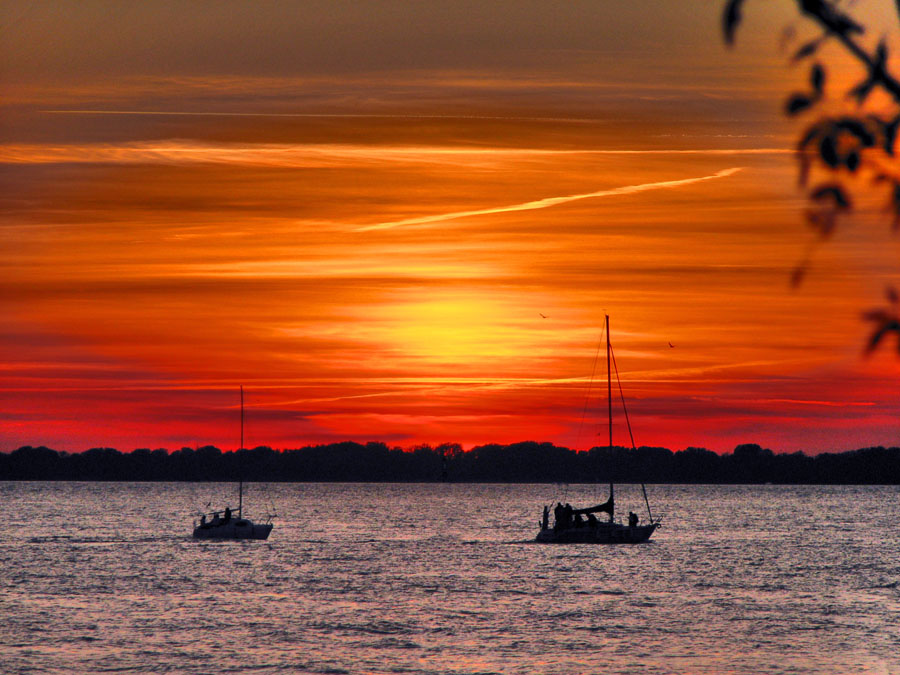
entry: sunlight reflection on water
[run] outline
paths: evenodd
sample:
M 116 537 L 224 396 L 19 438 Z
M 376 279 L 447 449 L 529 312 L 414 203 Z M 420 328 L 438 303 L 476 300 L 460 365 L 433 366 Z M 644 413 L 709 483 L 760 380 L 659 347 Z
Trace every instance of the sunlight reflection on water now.
M 664 526 L 647 545 L 610 547 L 583 545 L 559 547 L 531 544 L 542 505 L 557 497 L 555 485 L 281 484 L 249 487 L 250 508 L 271 497 L 282 514 L 267 542 L 194 542 L 190 537 L 192 511 L 232 487 L 208 484 L 1 483 L 0 495 L 7 514 L 0 528 L 0 606 L 6 629 L 0 637 L 0 672 L 91 673 L 100 671 L 249 672 L 584 673 L 900 673 L 900 533 L 900 491 L 896 487 L 650 486 L 654 507 L 666 515 Z M 619 510 L 638 509 L 642 500 L 635 485 L 617 488 Z M 568 501 L 586 504 L 602 494 L 595 486 L 568 486 Z

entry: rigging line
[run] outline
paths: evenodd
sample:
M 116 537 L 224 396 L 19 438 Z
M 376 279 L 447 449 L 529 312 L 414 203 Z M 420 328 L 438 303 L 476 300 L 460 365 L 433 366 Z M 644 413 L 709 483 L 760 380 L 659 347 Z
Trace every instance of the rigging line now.
M 649 501 L 644 483 L 642 481 L 641 485 L 645 502 L 648 512 L 649 519 L 651 524 L 655 522 L 650 508 Z
M 264 481 L 260 481 L 258 488 L 263 500 L 269 503 L 269 512 L 273 517 L 277 515 L 271 490 L 271 478 Z
M 636 448 L 631 427 L 626 405 L 623 391 L 615 358 L 614 351 L 610 345 L 611 356 L 612 354 L 612 360 L 615 370 L 619 391 L 627 426 L 633 450 L 637 449 Z
M 601 348 L 603 344 L 603 338 L 606 330 L 605 325 L 601 332 L 601 334 L 594 360 L 592 371 L 584 404 L 581 418 L 576 438 L 575 449 L 577 450 L 580 444 L 580 439 L 589 402 L 593 382 L 595 378 L 597 362 L 598 362 Z
M 635 444 L 626 405 L 623 391 L 615 358 L 614 351 L 610 344 L 610 350 L 612 357 L 613 364 L 615 369 L 619 391 L 628 430 L 632 445 L 632 450 L 636 450 Z M 654 521 L 649 503 L 649 500 L 646 491 L 645 485 L 642 481 L 641 486 L 650 521 L 651 525 Z

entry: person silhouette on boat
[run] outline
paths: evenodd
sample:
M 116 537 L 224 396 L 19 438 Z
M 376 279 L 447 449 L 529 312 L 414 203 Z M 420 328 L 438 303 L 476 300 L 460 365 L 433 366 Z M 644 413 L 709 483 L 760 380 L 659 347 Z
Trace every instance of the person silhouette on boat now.
M 564 528 L 564 509 L 563 505 L 558 501 L 554 509 L 554 519 L 555 517 L 554 528 L 556 530 L 560 530 Z
M 200 524 L 201 526 L 202 527 L 206 525 L 206 514 L 201 514 Z
M 549 507 L 544 504 L 541 525 L 541 529 L 546 530 L 549 526 Z
M 639 521 L 639 517 L 633 512 L 629 512 L 629 516 L 628 518 L 630 527 L 635 527 L 638 525 Z
M 230 507 L 226 507 L 225 511 L 224 512 L 224 523 L 228 523 L 231 519 L 231 511 Z

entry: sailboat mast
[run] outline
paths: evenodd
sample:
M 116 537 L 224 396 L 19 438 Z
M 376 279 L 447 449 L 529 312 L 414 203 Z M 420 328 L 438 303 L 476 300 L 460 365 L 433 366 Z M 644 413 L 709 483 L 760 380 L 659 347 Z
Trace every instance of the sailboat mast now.
M 612 429 L 612 402 L 611 379 L 611 344 L 609 328 L 609 315 L 605 314 L 605 325 L 607 341 L 607 371 L 608 393 L 608 419 L 609 441 L 609 456 L 612 457 L 613 442 Z M 610 495 L 609 500 L 613 504 L 614 494 L 613 483 L 610 481 L 609 492 Z M 610 507 L 610 522 L 612 522 L 614 517 L 614 505 Z
M 608 393 L 608 415 L 609 437 L 609 450 L 612 451 L 613 444 L 612 435 L 612 404 L 611 381 L 610 357 L 611 349 L 609 330 L 609 315 L 605 315 L 607 343 L 607 371 Z
M 240 418 L 240 445 L 239 452 L 243 450 L 244 446 L 244 401 L 243 388 L 241 384 L 240 389 L 241 417 Z M 242 492 L 243 472 L 239 469 L 239 503 L 238 516 L 242 518 Z

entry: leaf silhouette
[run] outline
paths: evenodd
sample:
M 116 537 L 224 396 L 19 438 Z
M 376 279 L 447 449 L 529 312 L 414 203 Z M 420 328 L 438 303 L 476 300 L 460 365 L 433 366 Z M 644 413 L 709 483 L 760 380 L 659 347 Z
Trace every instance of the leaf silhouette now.
M 726 5 L 723 15 L 723 28 L 725 40 L 728 45 L 733 45 L 735 33 L 736 29 L 742 18 L 741 11 L 741 6 L 744 0 L 729 0 Z
M 814 103 L 813 99 L 803 94 L 793 94 L 788 100 L 785 105 L 785 113 L 792 116 L 810 107 Z
M 825 69 L 818 63 L 813 66 L 810 75 L 810 81 L 815 91 L 818 95 L 822 94 L 825 78 Z
M 872 353 L 877 347 L 881 340 L 890 333 L 895 333 L 898 337 L 898 351 L 900 351 L 900 321 L 897 316 L 884 310 L 873 310 L 863 314 L 864 320 L 872 322 L 875 326 L 865 349 L 866 354 Z
M 808 128 L 797 144 L 797 151 L 801 152 L 805 151 L 807 147 L 819 134 L 821 130 L 820 125 L 813 125 Z
M 792 57 L 792 61 L 796 62 L 810 56 L 816 52 L 823 41 L 825 37 L 820 37 L 806 43 L 797 50 Z
M 846 131 L 856 137 L 863 146 L 868 147 L 874 146 L 876 142 L 876 136 L 868 129 L 864 123 L 857 119 L 849 117 L 843 117 L 835 125 L 836 129 L 842 131 Z
M 825 136 L 821 139 L 819 149 L 821 158 L 826 164 L 832 168 L 836 168 L 840 162 L 840 158 L 838 154 L 835 139 L 831 134 Z
M 821 186 L 813 190 L 810 194 L 810 199 L 819 202 L 825 202 L 830 201 L 838 210 L 846 210 L 851 208 L 851 203 L 849 198 L 841 185 L 834 183 Z
M 799 164 L 798 181 L 800 186 L 803 187 L 807 184 L 812 162 L 809 151 L 809 146 L 818 139 L 822 132 L 822 124 L 816 124 L 809 127 L 798 142 L 796 149 L 797 157 Z

